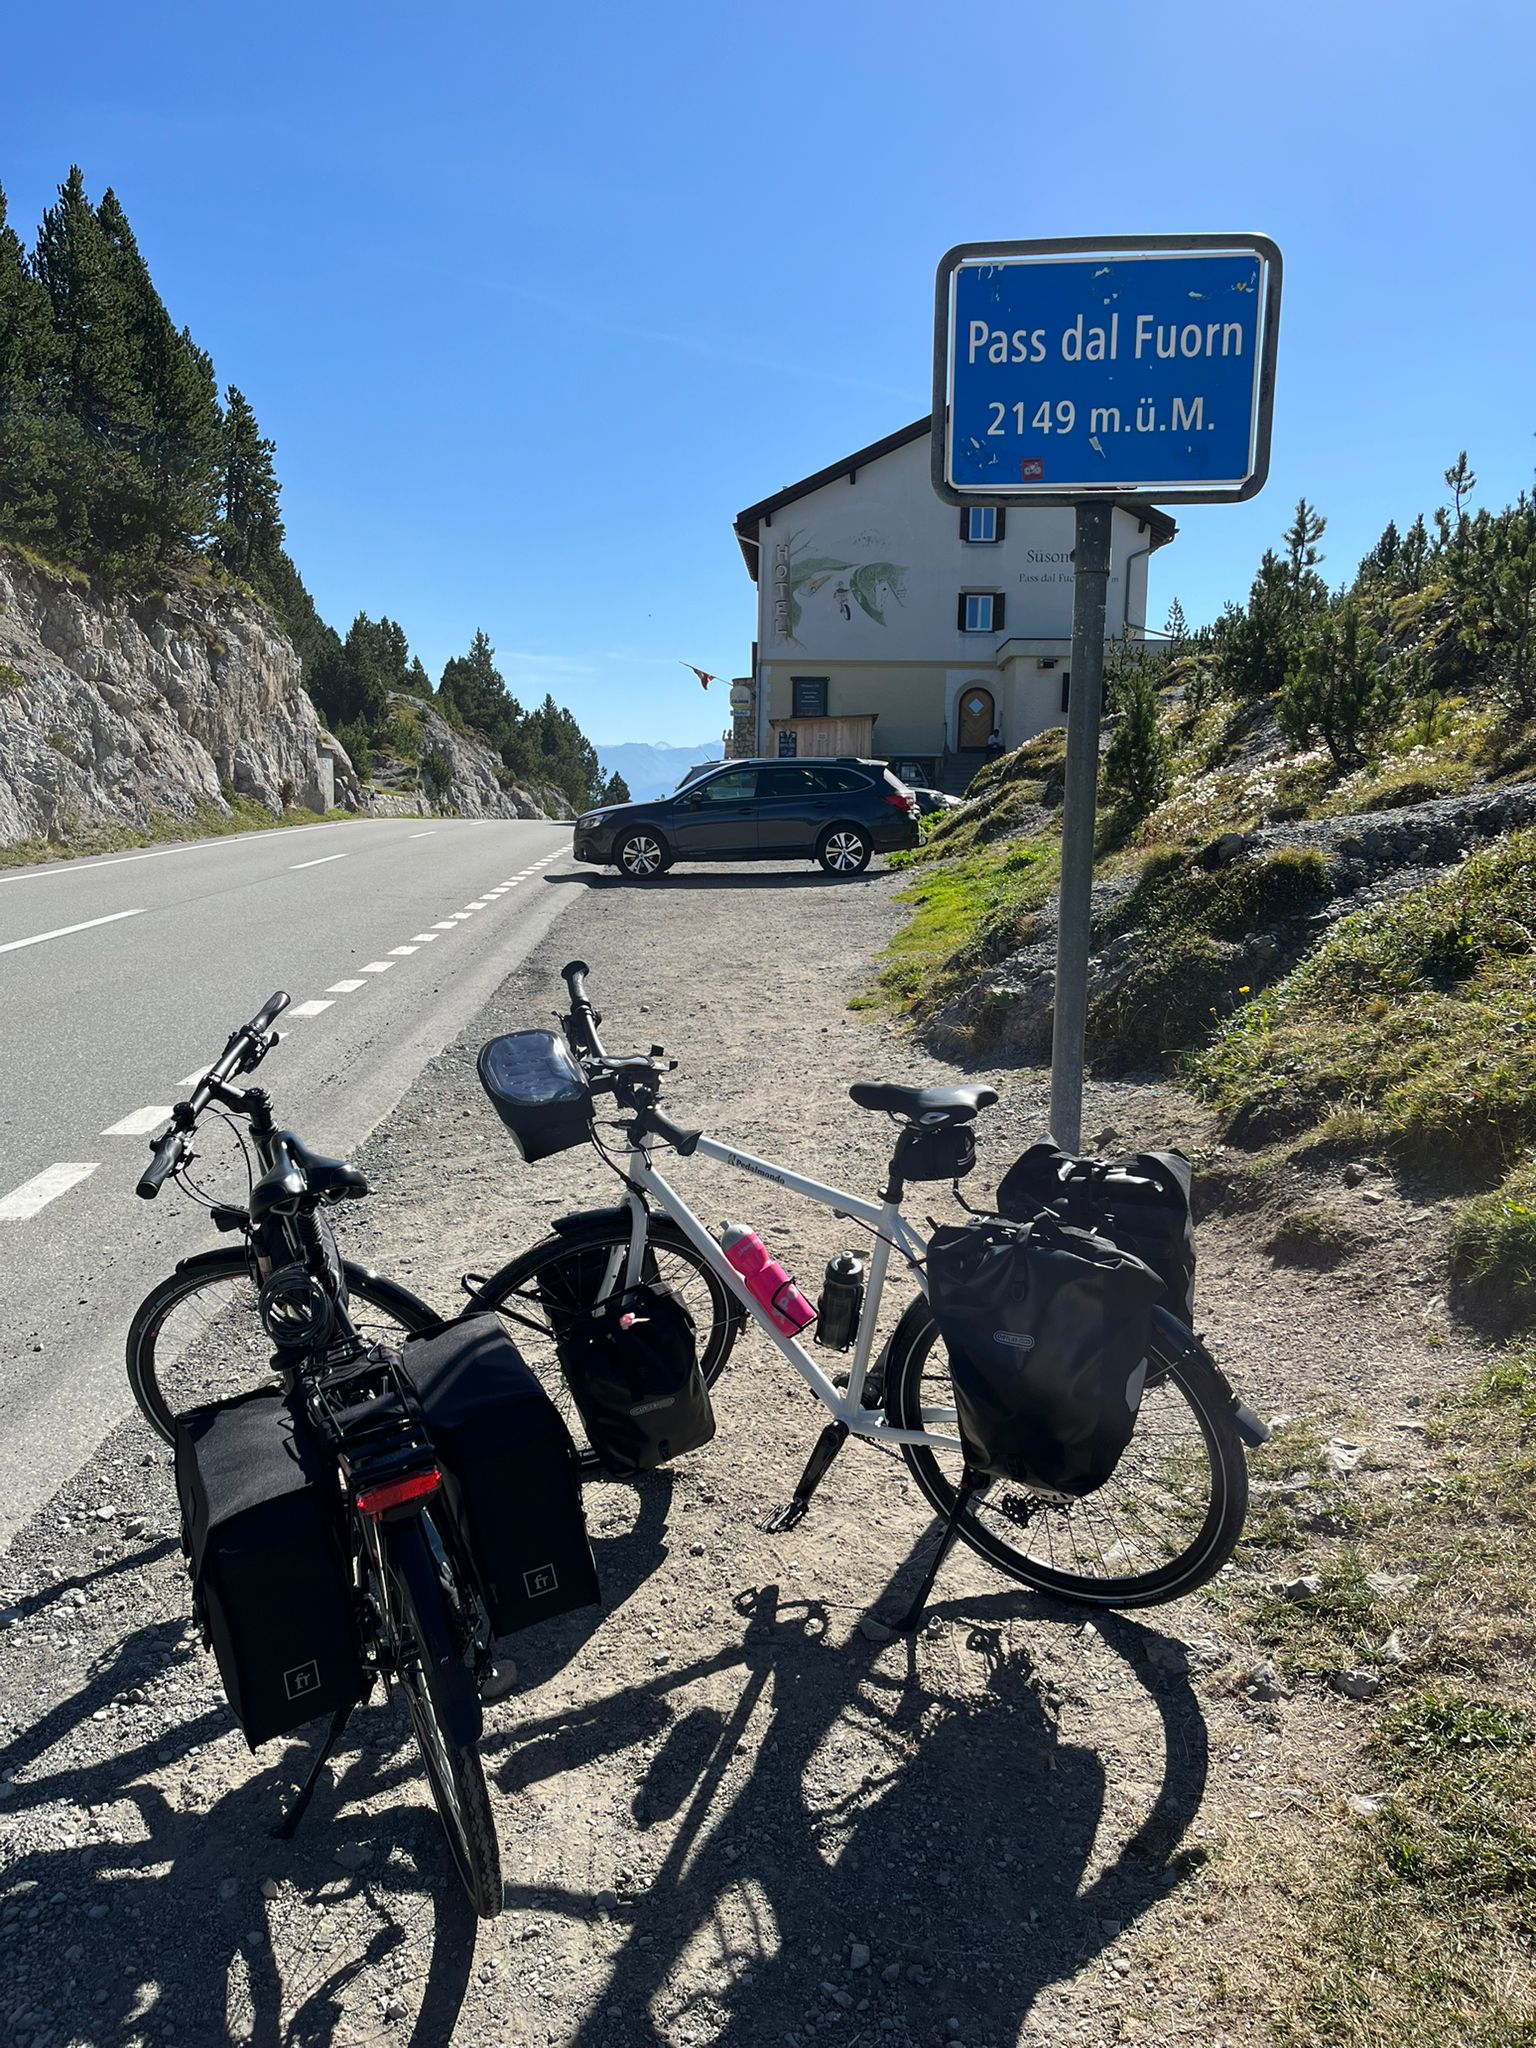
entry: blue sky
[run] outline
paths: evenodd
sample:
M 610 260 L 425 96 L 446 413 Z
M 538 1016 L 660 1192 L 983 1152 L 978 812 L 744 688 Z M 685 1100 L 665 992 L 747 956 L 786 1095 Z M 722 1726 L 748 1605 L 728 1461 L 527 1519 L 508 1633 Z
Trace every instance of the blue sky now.
M 1328 515 L 1328 570 L 1344 575 L 1383 527 L 1438 502 L 1441 471 L 1465 445 L 1490 503 L 1529 485 L 1536 456 L 1536 288 L 1528 143 L 1536 15 L 1527 5 L 1199 4 L 1081 9 L 838 0 L 819 9 L 676 4 L 571 7 L 268 0 L 262 8 L 78 0 L 64 18 L 33 7 L 5 23 L 0 178 L 26 237 L 72 161 L 121 196 L 164 296 L 277 441 L 291 549 L 324 614 L 342 628 L 358 609 L 397 616 L 432 674 L 483 625 L 520 697 L 552 691 L 598 740 L 704 741 L 721 730 L 724 688 L 702 696 L 683 660 L 726 675 L 746 669 L 755 609 L 729 521 L 742 506 L 919 416 L 929 404 L 933 267 L 955 241 L 1071 234 L 1257 229 L 1277 239 L 1286 260 L 1273 466 L 1267 490 L 1247 507 L 1184 509 L 1179 540 L 1155 559 L 1153 615 L 1176 593 L 1194 620 L 1241 594 L 1303 491 Z

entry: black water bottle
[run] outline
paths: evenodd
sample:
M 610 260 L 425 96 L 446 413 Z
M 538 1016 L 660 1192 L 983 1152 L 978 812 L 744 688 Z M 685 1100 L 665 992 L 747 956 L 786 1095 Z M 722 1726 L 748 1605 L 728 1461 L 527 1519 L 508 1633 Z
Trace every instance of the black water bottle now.
M 848 1351 L 857 1333 L 864 1297 L 865 1260 L 856 1253 L 843 1252 L 828 1261 L 818 1305 L 817 1339 L 825 1347 L 839 1351 Z

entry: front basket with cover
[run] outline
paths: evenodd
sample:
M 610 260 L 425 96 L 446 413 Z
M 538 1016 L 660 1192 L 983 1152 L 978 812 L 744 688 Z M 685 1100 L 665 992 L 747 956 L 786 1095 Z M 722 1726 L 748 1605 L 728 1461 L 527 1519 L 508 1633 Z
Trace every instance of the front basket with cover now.
M 477 1067 L 481 1083 L 522 1157 L 529 1163 L 584 1144 L 591 1133 L 592 1099 L 588 1082 L 559 1033 L 541 1029 L 510 1033 L 489 1041 L 480 1052 Z
M 960 1434 L 970 1472 L 1065 1496 L 1086 1496 L 1110 1478 L 1133 1432 L 1147 1372 L 1152 1309 L 1164 1288 L 1149 1266 L 1104 1238 L 1045 1217 L 1025 1226 L 989 1217 L 935 1231 L 928 1253 L 929 1305 L 949 1353 Z

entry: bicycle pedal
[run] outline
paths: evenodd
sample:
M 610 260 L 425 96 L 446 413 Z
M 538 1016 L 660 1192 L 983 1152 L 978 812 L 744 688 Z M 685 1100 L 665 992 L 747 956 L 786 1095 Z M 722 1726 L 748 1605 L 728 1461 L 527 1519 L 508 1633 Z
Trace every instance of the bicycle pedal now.
M 506 1698 L 515 1689 L 517 1681 L 517 1666 L 512 1660 L 498 1661 L 480 1684 L 479 1695 L 482 1702 L 493 1703 Z
M 794 1498 L 773 1512 L 763 1526 L 764 1533 L 784 1533 L 796 1527 L 804 1518 L 808 1511 L 809 1501 Z

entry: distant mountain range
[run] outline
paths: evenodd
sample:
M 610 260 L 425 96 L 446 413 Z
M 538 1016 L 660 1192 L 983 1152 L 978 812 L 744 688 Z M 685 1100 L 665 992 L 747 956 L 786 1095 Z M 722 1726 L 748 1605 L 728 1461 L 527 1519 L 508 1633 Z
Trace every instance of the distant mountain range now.
M 596 750 L 605 777 L 617 772 L 628 786 L 634 801 L 645 801 L 672 792 L 686 769 L 696 764 L 721 758 L 723 744 L 716 740 L 692 746 L 664 746 L 645 743 L 597 744 Z

